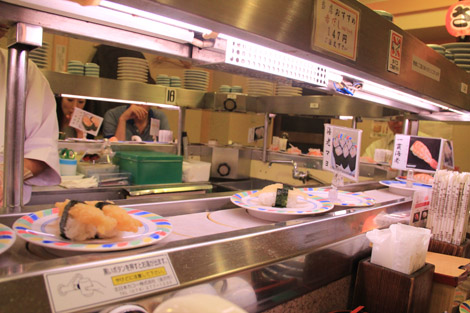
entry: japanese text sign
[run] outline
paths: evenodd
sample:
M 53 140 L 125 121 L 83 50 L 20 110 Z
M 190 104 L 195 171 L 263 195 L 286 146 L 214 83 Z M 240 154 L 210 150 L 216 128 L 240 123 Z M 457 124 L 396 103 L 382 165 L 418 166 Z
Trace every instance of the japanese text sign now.
M 351 7 L 339 1 L 333 0 L 317 0 L 314 11 L 315 15 L 314 24 L 312 34 L 312 48 L 317 47 L 324 49 L 352 60 L 356 60 L 357 52 L 357 43 L 359 24 L 359 12 Z
M 391 30 L 390 33 L 390 39 L 388 57 L 388 71 L 398 74 L 400 73 L 400 69 L 402 56 L 403 36 L 395 31 Z
M 163 254 L 157 256 L 136 260 L 88 267 L 83 269 L 71 270 L 44 274 L 46 287 L 53 312 L 71 312 L 93 308 L 107 303 L 152 293 L 180 285 L 168 255 Z

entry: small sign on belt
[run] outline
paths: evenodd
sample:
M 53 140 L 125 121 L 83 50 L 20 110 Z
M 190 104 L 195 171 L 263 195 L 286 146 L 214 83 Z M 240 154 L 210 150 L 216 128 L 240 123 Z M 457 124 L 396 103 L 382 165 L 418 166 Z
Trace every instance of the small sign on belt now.
M 101 265 L 74 270 L 46 273 L 44 277 L 52 312 L 66 312 L 95 307 L 116 301 L 120 301 L 127 298 L 132 298 L 180 285 L 167 253 L 157 256 L 129 261 Z

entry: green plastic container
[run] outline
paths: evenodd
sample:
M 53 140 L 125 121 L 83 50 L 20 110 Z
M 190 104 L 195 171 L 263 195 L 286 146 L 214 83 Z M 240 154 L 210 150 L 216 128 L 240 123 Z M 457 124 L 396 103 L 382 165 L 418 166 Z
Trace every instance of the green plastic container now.
M 182 183 L 182 156 L 175 155 L 161 152 L 149 151 L 117 151 L 113 159 L 115 163 L 119 165 L 121 172 L 130 172 L 132 175 L 131 180 L 133 184 L 138 185 L 152 184 L 173 183 Z

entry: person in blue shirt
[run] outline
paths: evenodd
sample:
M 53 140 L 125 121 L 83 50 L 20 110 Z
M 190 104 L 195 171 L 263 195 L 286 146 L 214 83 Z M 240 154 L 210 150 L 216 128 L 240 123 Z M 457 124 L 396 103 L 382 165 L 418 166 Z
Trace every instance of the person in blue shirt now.
M 133 136 L 139 136 L 142 141 L 154 141 L 153 137 L 150 133 L 150 127 L 152 119 L 158 119 L 160 122 L 160 130 L 168 130 L 170 129 L 168 120 L 164 112 L 147 105 L 130 104 L 132 105 L 123 105 L 109 110 L 105 113 L 103 123 L 103 136 L 106 138 L 116 137 L 117 141 L 131 141 Z

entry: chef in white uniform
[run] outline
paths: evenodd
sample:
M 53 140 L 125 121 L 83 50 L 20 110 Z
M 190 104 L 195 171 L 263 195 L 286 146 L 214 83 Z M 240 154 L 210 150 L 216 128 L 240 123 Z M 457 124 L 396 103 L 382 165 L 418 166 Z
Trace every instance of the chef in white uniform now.
M 26 92 L 26 108 L 25 131 L 24 156 L 24 175 L 25 179 L 23 193 L 23 203 L 25 204 L 30 201 L 32 185 L 58 185 L 61 180 L 59 172 L 59 162 L 57 141 L 58 137 L 58 126 L 56 114 L 56 102 L 48 82 L 34 63 L 30 61 L 28 65 L 28 70 Z M 6 89 L 7 79 L 8 55 L 8 51 L 0 48 L 0 162 L 3 162 L 4 133 L 5 123 Z M 0 39 L 8 29 L 0 22 Z M 0 199 L 3 204 L 3 182 L 1 182 Z M 1 173 L 0 180 L 3 178 L 3 173 Z M 3 164 L 0 170 L 3 171 Z

